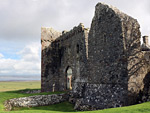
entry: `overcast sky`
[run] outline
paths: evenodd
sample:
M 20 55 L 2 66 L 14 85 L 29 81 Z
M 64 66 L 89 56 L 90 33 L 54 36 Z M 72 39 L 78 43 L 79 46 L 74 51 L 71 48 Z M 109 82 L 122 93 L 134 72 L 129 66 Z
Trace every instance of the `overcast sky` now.
M 150 0 L 0 0 L 0 75 L 40 75 L 40 64 L 41 60 L 40 53 L 40 39 L 41 27 L 52 27 L 55 29 L 60 31 L 65 30 L 69 30 L 76 26 L 80 23 L 84 23 L 85 27 L 90 27 L 91 22 L 94 14 L 95 5 L 99 2 L 103 2 L 107 4 L 112 5 L 116 7 L 125 13 L 129 15 L 138 20 L 141 26 L 142 35 L 150 35 Z

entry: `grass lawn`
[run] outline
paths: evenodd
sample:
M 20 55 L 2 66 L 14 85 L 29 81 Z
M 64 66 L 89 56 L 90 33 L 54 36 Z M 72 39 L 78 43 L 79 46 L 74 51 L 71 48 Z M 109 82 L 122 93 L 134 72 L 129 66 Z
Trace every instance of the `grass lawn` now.
M 23 97 L 27 96 L 36 95 L 38 94 L 23 94 L 18 91 L 8 91 L 6 92 L 0 92 L 0 113 L 71 113 L 69 112 L 74 113 L 74 112 L 81 113 L 150 113 L 150 102 L 148 102 L 141 104 L 126 107 L 118 108 L 114 108 L 102 110 L 92 111 L 86 111 L 82 112 L 80 111 L 76 111 L 73 109 L 73 105 L 67 102 L 65 102 L 58 104 L 47 106 L 38 107 L 28 108 L 16 108 L 16 111 L 9 111 L 11 112 L 4 111 L 4 109 L 3 102 L 8 99 L 13 98 Z M 13 88 L 13 90 L 19 88 L 19 89 L 23 89 L 21 87 L 25 88 L 25 86 L 26 82 L 21 82 L 17 83 L 14 83 L 21 86 L 16 86 L 16 88 L 12 84 Z M 33 87 L 29 87 L 32 89 L 37 88 L 39 88 L 40 81 L 38 84 L 36 83 L 31 82 Z M 5 83 L 8 88 L 12 88 L 11 87 L 9 82 L 7 82 L 8 84 Z M 54 94 L 52 93 L 40 93 L 40 95 L 45 94 Z M 63 93 L 61 92 L 54 92 L 57 93 Z M 1 91 L 5 90 L 3 89 L 1 90 L 0 88 Z M 9 89 L 5 89 L 6 90 L 11 90 Z M 30 84 L 30 82 L 27 83 Z M 37 86 L 37 87 L 34 86 L 38 85 Z M 27 88 L 29 88 L 28 86 Z

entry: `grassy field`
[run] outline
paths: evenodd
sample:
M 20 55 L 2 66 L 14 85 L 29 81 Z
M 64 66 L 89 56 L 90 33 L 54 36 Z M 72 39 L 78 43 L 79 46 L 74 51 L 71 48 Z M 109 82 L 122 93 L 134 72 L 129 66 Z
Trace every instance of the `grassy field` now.
M 19 81 L 17 82 L 0 82 L 0 92 L 5 91 L 11 91 L 25 89 L 31 89 L 40 88 L 41 87 L 40 82 L 41 81 Z
M 11 86 L 8 85 L 12 85 L 12 89 L 14 90 L 18 88 L 20 89 L 27 88 L 30 86 L 31 89 L 39 88 L 40 84 L 40 82 L 17 82 L 13 83 L 5 82 L 6 85 L 4 89 L 8 91 L 6 92 L 5 93 L 3 87 L 1 91 L 1 87 L 3 86 L 0 86 L 0 113 L 75 113 L 73 112 L 82 113 L 150 113 L 150 102 L 148 102 L 141 104 L 125 107 L 118 108 L 114 108 L 102 110 L 92 111 L 86 111 L 82 112 L 80 111 L 76 111 L 73 109 L 73 105 L 67 102 L 65 102 L 58 104 L 47 106 L 38 107 L 28 108 L 18 108 L 14 109 L 17 111 L 9 111 L 11 112 L 4 111 L 4 107 L 3 104 L 5 100 L 12 98 L 25 97 L 25 96 L 38 95 L 36 94 L 23 94 L 19 92 L 21 91 L 9 91 L 7 90 L 11 90 Z M 40 93 L 40 95 L 45 94 L 54 94 L 52 93 Z M 57 93 L 63 93 L 61 92 L 54 92 Z M 19 86 L 17 86 L 13 85 L 15 84 Z M 28 84 L 27 87 L 26 86 L 26 84 Z

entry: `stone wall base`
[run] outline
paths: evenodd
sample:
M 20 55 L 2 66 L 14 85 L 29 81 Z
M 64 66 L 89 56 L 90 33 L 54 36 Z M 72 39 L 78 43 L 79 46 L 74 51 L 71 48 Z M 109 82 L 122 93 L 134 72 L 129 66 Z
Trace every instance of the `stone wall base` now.
M 124 86 L 126 85 L 120 84 L 96 84 L 84 83 L 86 84 L 82 86 L 84 86 L 84 90 L 82 94 L 82 98 L 76 98 L 75 107 L 73 107 L 77 110 L 82 110 L 80 111 L 87 110 L 94 110 L 101 109 L 112 108 L 126 106 L 127 104 L 127 87 Z

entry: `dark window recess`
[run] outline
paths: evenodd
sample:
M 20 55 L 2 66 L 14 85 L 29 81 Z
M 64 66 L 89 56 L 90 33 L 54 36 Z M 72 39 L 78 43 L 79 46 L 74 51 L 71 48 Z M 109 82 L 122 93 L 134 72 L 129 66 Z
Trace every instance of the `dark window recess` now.
M 61 65 L 61 61 L 63 56 L 64 50 L 64 48 L 62 47 L 58 50 L 59 57 L 58 61 L 60 67 Z
M 45 70 L 44 76 L 47 77 L 49 74 L 49 67 L 52 65 L 48 64 L 47 63 Z
M 77 53 L 79 53 L 79 46 L 78 43 L 76 49 L 77 47 Z

